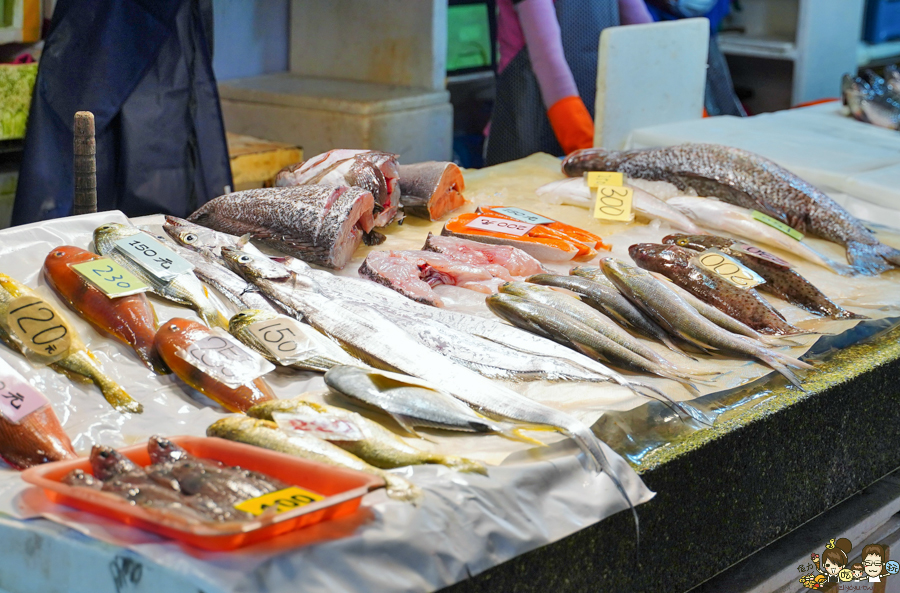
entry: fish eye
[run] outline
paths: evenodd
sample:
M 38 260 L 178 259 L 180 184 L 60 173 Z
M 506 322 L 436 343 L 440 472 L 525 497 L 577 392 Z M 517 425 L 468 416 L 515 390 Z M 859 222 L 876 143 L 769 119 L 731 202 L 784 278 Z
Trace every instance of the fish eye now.
M 169 329 L 173 331 L 178 329 L 178 325 L 176 324 L 171 324 L 169 327 Z
M 248 263 L 252 261 L 252 260 L 251 256 L 247 255 L 242 255 L 238 257 L 238 262 L 241 263 Z
M 62 257 L 64 254 L 64 252 L 60 251 L 56 251 L 54 254 L 55 257 Z
M 685 239 L 678 239 L 676 242 L 678 245 L 683 246 L 687 244 L 689 240 Z
M 186 243 L 191 244 L 197 241 L 198 237 L 194 234 L 190 233 L 187 233 L 182 236 L 182 240 Z

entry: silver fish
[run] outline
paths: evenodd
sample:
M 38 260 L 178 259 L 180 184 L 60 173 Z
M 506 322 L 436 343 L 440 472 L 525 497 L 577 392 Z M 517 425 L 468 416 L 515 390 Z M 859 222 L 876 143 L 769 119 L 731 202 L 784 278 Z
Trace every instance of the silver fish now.
M 118 251 L 115 245 L 116 240 L 143 232 L 135 227 L 118 223 L 107 223 L 95 229 L 93 235 L 95 248 L 98 253 L 115 261 L 148 285 L 153 293 L 165 299 L 194 309 L 208 326 L 227 328 L 227 318 L 218 310 L 209 297 L 209 293 L 200 280 L 191 272 L 180 274 L 168 282 L 162 282 L 148 272 L 142 267 Z
M 296 256 L 305 261 L 339 269 L 347 263 L 362 240 L 362 233 L 372 229 L 372 210 L 374 201 L 371 193 L 360 188 L 323 185 L 246 190 L 221 196 L 206 203 L 189 217 L 189 221 L 223 232 L 239 235 L 249 234 L 253 239 L 280 251 Z

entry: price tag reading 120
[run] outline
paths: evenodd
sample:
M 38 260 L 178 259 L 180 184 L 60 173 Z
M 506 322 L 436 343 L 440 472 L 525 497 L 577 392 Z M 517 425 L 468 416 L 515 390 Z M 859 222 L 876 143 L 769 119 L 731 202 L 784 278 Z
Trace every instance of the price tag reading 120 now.
M 158 279 L 165 282 L 180 274 L 185 273 L 193 269 L 193 265 L 170 249 L 146 233 L 141 232 L 118 240 L 115 244 L 117 250 L 142 267 Z
M 110 298 L 126 296 L 147 291 L 149 287 L 120 265 L 109 258 L 101 258 L 94 260 L 70 265 L 70 267 L 94 285 Z
M 633 189 L 624 187 L 606 186 L 600 186 L 591 192 L 596 192 L 596 198 L 594 210 L 594 218 L 604 220 L 627 222 L 632 220 L 633 216 L 632 209 L 633 193 Z
M 280 315 L 276 318 L 254 323 L 247 327 L 248 331 L 255 336 L 267 351 L 282 365 L 289 365 L 302 359 L 315 347 L 306 336 L 307 329 L 297 320 Z
M 748 289 L 758 285 L 762 284 L 766 281 L 754 272 L 743 266 L 717 249 L 712 248 L 705 251 L 698 256 L 697 260 L 702 267 L 710 271 L 736 287 L 744 289 Z
M 9 331 L 22 348 L 27 358 L 37 363 L 49 364 L 67 356 L 71 343 L 71 338 L 68 328 L 58 312 L 48 303 L 36 295 L 25 295 L 10 301 L 6 321 Z

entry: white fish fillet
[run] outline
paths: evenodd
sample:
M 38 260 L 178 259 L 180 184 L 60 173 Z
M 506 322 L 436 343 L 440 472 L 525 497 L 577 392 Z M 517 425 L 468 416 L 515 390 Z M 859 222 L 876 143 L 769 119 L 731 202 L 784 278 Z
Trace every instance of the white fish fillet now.
M 627 187 L 633 189 L 633 209 L 639 214 L 646 218 L 663 220 L 669 223 L 672 227 L 691 234 L 708 234 L 681 212 L 647 192 L 635 186 L 626 183 Z M 537 189 L 535 193 L 542 196 L 549 195 L 556 199 L 558 203 L 583 207 L 590 209 L 594 208 L 594 201 L 589 189 L 582 178 L 570 178 L 547 184 Z
M 786 234 L 753 218 L 750 210 L 711 198 L 681 196 L 669 199 L 667 204 L 680 210 L 695 221 L 711 229 L 739 236 L 754 242 L 769 245 L 780 249 L 809 261 L 843 274 L 850 271 L 846 265 L 839 264 L 826 258 L 802 241 L 797 241 Z

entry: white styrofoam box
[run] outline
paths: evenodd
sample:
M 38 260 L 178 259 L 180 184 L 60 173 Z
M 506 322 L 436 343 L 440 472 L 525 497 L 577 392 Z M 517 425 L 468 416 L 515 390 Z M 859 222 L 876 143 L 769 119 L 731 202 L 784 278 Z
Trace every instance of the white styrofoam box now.
M 449 160 L 452 154 L 452 109 L 447 91 L 405 87 L 350 81 L 304 77 L 288 72 L 220 82 L 219 89 L 225 125 L 228 131 L 303 146 L 305 155 L 310 156 L 336 148 L 367 148 L 397 153 L 402 162 L 416 162 L 424 160 Z
M 291 0 L 290 69 L 295 74 L 435 89 L 443 89 L 446 72 L 447 37 L 447 0 Z
M 635 129 L 629 142 L 631 148 L 666 146 L 690 142 L 716 143 L 745 149 L 770 159 L 824 190 L 834 190 L 885 208 L 900 209 L 900 138 L 897 132 L 857 121 L 843 114 L 840 103 L 833 102 L 810 107 L 763 114 L 748 118 L 720 117 Z
M 612 27 L 603 30 L 600 37 L 595 110 L 594 146 L 615 149 L 622 149 L 633 129 L 700 118 L 703 112 L 709 37 L 709 22 L 705 17 L 649 24 Z

